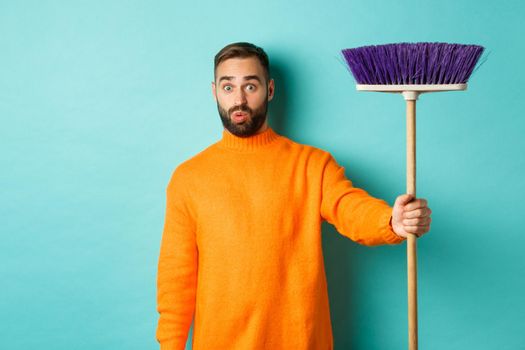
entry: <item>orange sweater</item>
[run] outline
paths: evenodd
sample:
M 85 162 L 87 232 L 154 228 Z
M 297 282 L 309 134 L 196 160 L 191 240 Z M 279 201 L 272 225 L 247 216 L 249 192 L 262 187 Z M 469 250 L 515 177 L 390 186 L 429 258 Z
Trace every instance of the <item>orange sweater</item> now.
M 249 138 L 240 138 L 224 130 L 222 139 L 176 167 L 168 186 L 166 216 L 158 264 L 157 303 L 160 316 L 156 336 L 163 350 L 183 350 L 194 315 L 193 350 L 256 350 L 260 349 L 331 350 L 333 344 L 327 287 L 322 248 L 321 225 L 323 219 L 334 225 L 341 234 L 363 245 L 395 244 L 404 241 L 392 231 L 389 222 L 392 210 L 386 202 L 372 197 L 363 190 L 354 187 L 330 153 L 311 146 L 296 143 L 270 129 Z

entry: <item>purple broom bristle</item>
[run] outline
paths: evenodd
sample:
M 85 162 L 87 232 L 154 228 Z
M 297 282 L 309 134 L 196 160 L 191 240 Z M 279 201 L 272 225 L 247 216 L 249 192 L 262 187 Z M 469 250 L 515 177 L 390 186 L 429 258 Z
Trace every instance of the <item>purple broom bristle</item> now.
M 403 43 L 366 46 L 341 50 L 344 58 L 358 84 L 387 85 L 428 84 L 458 84 L 467 82 L 484 50 L 483 46 L 456 44 L 420 42 L 422 43 Z

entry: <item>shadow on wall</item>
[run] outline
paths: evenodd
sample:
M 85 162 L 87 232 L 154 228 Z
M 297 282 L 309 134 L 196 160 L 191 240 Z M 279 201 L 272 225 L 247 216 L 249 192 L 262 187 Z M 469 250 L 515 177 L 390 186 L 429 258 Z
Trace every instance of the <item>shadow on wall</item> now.
M 355 312 L 349 312 L 349 310 L 355 310 L 357 301 L 352 285 L 352 281 L 356 281 L 357 275 L 358 261 L 353 261 L 351 248 L 347 238 L 342 236 L 331 224 L 323 221 L 322 228 L 323 254 L 329 294 L 330 314 L 335 348 L 353 349 L 358 348 L 357 339 L 355 332 L 357 325 Z
M 275 82 L 275 94 L 273 99 L 268 105 L 269 124 L 278 134 L 287 135 L 288 126 L 290 125 L 289 104 L 288 92 L 290 88 L 290 83 L 294 77 L 291 68 L 285 59 L 281 59 L 279 55 L 272 54 L 271 69 L 270 73 Z

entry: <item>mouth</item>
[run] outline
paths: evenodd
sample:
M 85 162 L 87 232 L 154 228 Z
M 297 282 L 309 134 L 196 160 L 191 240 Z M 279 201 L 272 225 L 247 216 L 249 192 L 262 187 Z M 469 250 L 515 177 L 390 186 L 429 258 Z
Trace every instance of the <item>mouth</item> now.
M 248 119 L 248 114 L 245 112 L 237 111 L 232 114 L 232 117 L 233 121 L 238 123 L 243 122 Z

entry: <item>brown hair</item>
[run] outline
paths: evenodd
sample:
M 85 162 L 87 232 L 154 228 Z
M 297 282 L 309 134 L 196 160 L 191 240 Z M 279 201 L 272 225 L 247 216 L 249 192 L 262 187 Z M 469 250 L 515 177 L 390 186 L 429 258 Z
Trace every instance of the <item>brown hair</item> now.
M 214 64 L 214 74 L 215 76 L 218 65 L 222 62 L 228 59 L 235 58 L 241 58 L 256 57 L 259 61 L 264 69 L 266 75 L 266 79 L 268 82 L 270 75 L 269 60 L 267 55 L 263 49 L 253 44 L 246 42 L 238 42 L 227 45 L 223 48 L 215 55 Z

